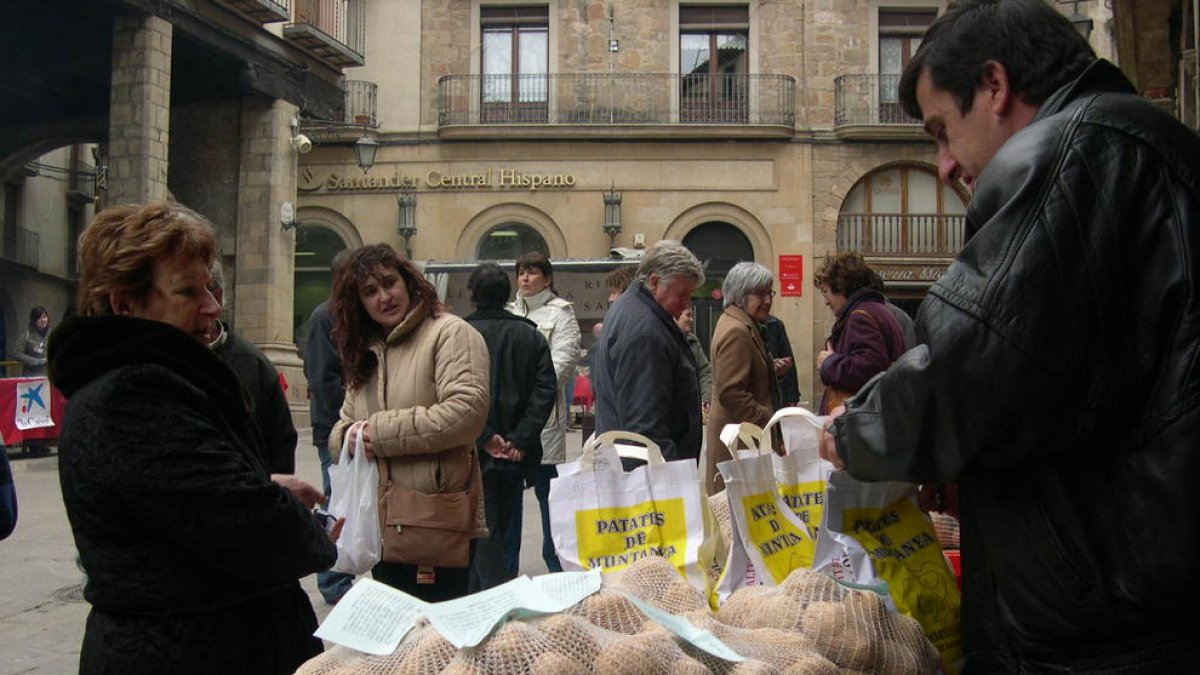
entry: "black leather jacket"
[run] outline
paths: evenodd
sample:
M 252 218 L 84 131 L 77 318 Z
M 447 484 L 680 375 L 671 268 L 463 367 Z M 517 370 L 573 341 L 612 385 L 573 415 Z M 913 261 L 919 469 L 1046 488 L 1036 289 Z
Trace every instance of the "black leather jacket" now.
M 849 472 L 860 478 L 960 483 L 964 580 L 964 644 L 972 672 L 1190 672 L 1200 663 L 1200 495 L 1200 141 L 1195 133 L 1137 95 L 1115 67 L 1100 60 L 1046 102 L 1032 123 L 1009 140 L 979 177 L 967 215 L 968 244 L 919 309 L 917 331 L 921 344 L 865 387 L 833 430 Z

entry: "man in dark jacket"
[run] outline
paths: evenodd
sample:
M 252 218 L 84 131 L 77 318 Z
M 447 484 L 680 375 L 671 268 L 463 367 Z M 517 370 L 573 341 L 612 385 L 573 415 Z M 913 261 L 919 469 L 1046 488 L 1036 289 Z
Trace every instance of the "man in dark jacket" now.
M 511 531 L 519 532 L 521 526 L 519 506 L 524 484 L 534 479 L 542 458 L 541 433 L 555 405 L 557 382 L 549 345 L 535 323 L 503 309 L 511 293 L 511 283 L 506 273 L 495 263 L 485 261 L 474 270 L 468 280 L 470 299 L 477 310 L 464 319 L 481 333 L 489 349 L 491 368 L 489 417 L 477 441 L 485 497 L 485 513 L 490 537 L 477 540 L 469 577 L 470 592 L 487 589 L 517 577 L 517 560 L 506 561 L 504 542 Z
M 270 361 L 259 349 L 233 330 L 224 321 L 216 321 L 209 346 L 235 373 L 249 394 L 253 405 L 253 417 L 267 453 L 265 460 L 271 474 L 293 474 L 295 470 L 295 452 L 298 437 L 278 372 Z M 218 303 L 223 304 L 224 278 L 220 263 L 215 263 L 211 272 L 213 281 L 211 291 Z
M 331 493 L 329 469 L 332 462 L 328 441 L 333 426 L 338 420 L 345 395 L 341 362 L 332 338 L 332 319 L 327 300 L 319 304 L 310 315 L 304 355 L 304 372 L 309 386 L 310 414 L 313 442 L 316 447 L 321 468 L 324 495 L 328 498 Z M 317 574 L 318 589 L 327 604 L 336 604 L 349 590 L 353 581 L 353 575 L 331 571 L 324 571 Z
M 975 193 L 966 215 L 967 243 L 957 260 L 931 290 L 917 315 L 918 346 L 866 386 L 831 427 L 822 451 L 861 479 L 960 484 L 964 586 L 963 637 L 968 672 L 1193 672 L 1200 661 L 1200 586 L 1194 579 L 1200 544 L 1200 451 L 1200 138 L 1139 96 L 1116 67 L 1095 57 L 1068 21 L 1042 0 L 969 0 L 952 7 L 932 25 L 901 79 L 901 100 L 937 141 L 941 178 L 973 185 Z
M 609 308 L 600 337 L 593 346 L 596 351 L 593 374 L 596 397 L 596 433 L 614 430 L 631 431 L 644 435 L 659 445 L 665 459 L 699 458 L 703 431 L 697 367 L 683 333 L 674 321 L 692 302 L 691 295 L 704 280 L 703 268 L 695 256 L 678 241 L 660 241 L 647 249 L 631 286 Z
M 800 399 L 797 371 L 795 366 L 793 351 L 783 322 L 775 316 L 769 316 L 763 325 L 766 345 L 772 357 L 776 376 L 779 381 L 783 407 L 798 406 Z

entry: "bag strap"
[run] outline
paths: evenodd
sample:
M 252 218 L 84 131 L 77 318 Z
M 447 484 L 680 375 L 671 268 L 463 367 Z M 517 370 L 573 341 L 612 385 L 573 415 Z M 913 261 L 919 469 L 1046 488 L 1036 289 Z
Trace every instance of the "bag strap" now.
M 746 448 L 761 454 L 762 450 L 762 441 L 764 437 L 764 429 L 750 422 L 731 423 L 724 426 L 719 435 L 720 440 L 724 443 L 729 450 L 732 457 L 736 457 L 736 445 L 739 440 Z
M 642 460 L 650 464 L 663 464 L 665 461 L 657 444 L 645 436 L 633 432 L 613 430 L 595 436 L 583 449 L 579 462 L 580 469 L 593 469 L 595 460 L 595 451 L 602 445 L 613 445 L 617 450 L 619 456 Z M 630 441 L 645 446 L 644 450 L 626 445 L 617 444 L 622 441 Z
M 790 407 L 781 409 L 775 413 L 764 428 L 763 433 L 764 438 L 769 437 L 768 435 L 774 427 L 781 424 L 783 419 L 788 418 L 799 417 L 813 426 L 819 432 L 824 429 L 822 419 L 807 409 L 800 407 Z
M 878 329 L 881 328 L 877 319 L 869 312 L 865 310 L 860 308 L 861 309 L 855 309 L 851 314 L 860 314 L 866 316 L 871 323 Z

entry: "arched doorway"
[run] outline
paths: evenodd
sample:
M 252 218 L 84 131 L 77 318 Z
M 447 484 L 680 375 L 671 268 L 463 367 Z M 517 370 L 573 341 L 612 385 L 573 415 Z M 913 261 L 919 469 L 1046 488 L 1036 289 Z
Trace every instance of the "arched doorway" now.
M 492 228 L 481 238 L 476 253 L 476 260 L 513 260 L 526 253 L 539 252 L 549 256 L 550 252 L 546 241 L 538 231 L 528 225 L 517 222 L 508 222 Z
M 296 240 L 294 274 L 294 337 L 300 353 L 304 354 L 307 338 L 308 320 L 316 307 L 330 296 L 332 281 L 331 267 L 334 256 L 347 248 L 347 244 L 334 230 L 318 224 L 304 224 L 299 226 Z
M 721 221 L 707 221 L 695 227 L 684 236 L 682 242 L 705 266 L 706 283 L 696 291 L 693 298 L 696 322 L 695 332 L 706 352 L 710 349 L 710 342 L 717 320 L 723 311 L 720 290 L 725 276 L 732 267 L 739 262 L 755 260 L 753 247 L 748 237 L 737 226 Z

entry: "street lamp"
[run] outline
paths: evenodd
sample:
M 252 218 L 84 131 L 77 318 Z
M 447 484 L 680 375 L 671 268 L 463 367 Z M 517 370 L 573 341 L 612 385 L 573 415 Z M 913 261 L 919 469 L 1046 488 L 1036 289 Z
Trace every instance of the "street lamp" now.
M 1058 0 L 1058 4 L 1073 4 L 1072 14 L 1068 18 L 1071 23 L 1084 39 L 1088 41 L 1093 28 L 1093 20 L 1085 15 L 1079 13 L 1078 8 L 1078 4 L 1087 0 Z
M 603 195 L 604 209 L 604 218 L 603 229 L 610 239 L 610 249 L 615 243 L 615 238 L 622 231 L 621 218 L 621 206 L 622 198 L 621 194 L 615 191 L 615 184 Z
M 375 161 L 376 154 L 378 150 L 379 143 L 365 134 L 354 143 L 354 152 L 358 165 L 366 174 L 373 165 Z
M 412 260 L 412 253 L 410 241 L 417 233 L 417 229 L 415 220 L 416 200 L 415 194 L 408 189 L 397 194 L 399 209 L 398 234 L 405 239 L 405 250 L 408 260 Z

